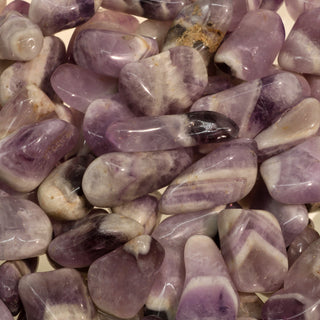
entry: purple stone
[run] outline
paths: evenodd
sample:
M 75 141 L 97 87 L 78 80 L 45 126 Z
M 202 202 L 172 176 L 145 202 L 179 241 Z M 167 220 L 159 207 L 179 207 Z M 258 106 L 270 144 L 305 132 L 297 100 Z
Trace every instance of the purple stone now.
M 53 271 L 36 273 L 23 276 L 19 283 L 19 292 L 28 320 L 61 319 L 77 319 L 96 320 L 96 312 L 80 273 L 73 269 L 65 268 Z
M 320 76 L 312 75 L 306 75 L 305 77 L 309 84 L 310 85 L 311 93 L 310 95 L 315 98 L 319 100 L 320 100 Z
M 9 309 L 6 306 L 2 300 L 0 298 L 0 309 L 1 319 L 4 320 L 14 320 L 14 319 L 11 314 Z
M 275 217 L 270 212 L 260 210 L 226 209 L 219 214 L 218 221 L 218 226 L 221 249 L 222 254 L 227 265 L 231 276 L 238 291 L 243 292 L 271 292 L 280 288 L 283 283 L 284 278 L 288 269 L 288 261 L 283 238 L 279 224 Z
M 34 203 L 28 200 L 15 198 L 16 197 L 6 197 L 1 198 L 0 207 L 0 223 L 1 227 L 0 238 L 0 260 L 13 260 L 24 259 L 37 256 L 46 252 L 47 247 L 51 239 L 52 227 L 50 221 L 41 208 Z
M 94 100 L 106 98 L 111 94 L 117 92 L 117 80 L 113 78 L 102 76 L 76 65 L 70 64 L 61 64 L 54 72 L 51 77 L 51 85 L 60 98 L 71 107 L 82 112 L 86 111 L 88 107 Z
M 260 6 L 261 9 L 266 9 L 274 11 L 277 11 L 281 6 L 283 2 L 283 0 L 262 0 L 262 2 Z M 290 2 L 294 2 L 296 0 L 289 0 Z M 307 0 L 309 1 L 311 0 Z
M 185 112 L 191 105 L 196 100 L 201 96 L 208 83 L 206 66 L 200 54 L 194 49 L 182 46 L 173 48 L 159 54 L 125 66 L 120 72 L 119 85 L 119 91 L 127 101 L 129 105 L 136 114 L 142 114 L 150 116 Z
M 57 119 L 49 119 L 22 128 L 18 131 L 0 141 L 0 172 L 1 180 L 5 182 L 11 187 L 17 191 L 24 192 L 29 192 L 35 189 L 43 181 L 58 162 L 63 157 L 75 147 L 78 141 L 78 131 L 74 126 L 64 121 Z
M 314 9 L 320 6 L 320 4 L 318 0 L 285 0 L 286 9 L 294 21 L 296 21 L 299 16 L 306 11 Z
M 126 153 L 116 152 L 105 154 L 95 159 L 88 167 L 83 177 L 82 186 L 85 195 L 91 204 L 102 207 L 112 207 L 137 198 L 159 189 L 165 186 L 172 181 L 175 177 L 192 163 L 193 159 L 192 152 L 188 149 L 177 149 L 179 150 L 150 152 L 130 153 Z
M 233 85 L 233 84 L 230 76 L 229 76 L 225 74 L 223 75 L 208 76 L 208 83 L 202 95 L 204 96 L 208 95 L 212 95 L 217 93 L 228 89 L 234 86 Z
M 238 201 L 247 195 L 250 191 L 255 183 L 257 172 L 257 158 L 250 143 L 245 143 L 240 139 L 218 144 L 213 151 L 190 166 L 175 179 L 171 183 L 165 191 L 162 196 L 159 203 L 159 211 L 165 214 L 173 214 L 197 211 L 211 209 L 219 205 L 225 205 L 229 203 Z
M 236 30 L 222 43 L 215 55 L 215 62 L 223 69 L 227 69 L 237 78 L 247 81 L 263 77 L 267 74 L 273 62 L 280 50 L 284 41 L 285 35 L 284 27 L 280 16 L 276 13 L 270 10 L 258 9 L 259 10 L 249 11 L 242 19 Z M 264 41 L 267 37 L 268 41 Z
M 188 239 L 185 246 L 184 253 L 184 258 L 186 271 L 186 275 L 184 287 L 177 311 L 176 320 L 214 319 L 227 320 L 236 318 L 239 303 L 237 294 L 220 251 L 211 238 L 201 235 L 194 235 Z
M 121 318 L 127 318 L 134 317 L 144 305 L 164 258 L 164 250 L 159 243 L 148 235 L 142 235 L 131 240 L 123 246 L 105 255 L 94 262 L 90 267 L 88 273 L 88 285 L 90 294 L 96 306 L 103 311 Z
M 80 31 L 74 42 L 73 52 L 73 56 L 77 64 L 83 67 L 91 70 L 96 73 L 112 77 L 119 77 L 120 71 L 125 65 L 153 55 L 158 53 L 158 46 L 156 41 L 150 38 L 132 34 L 109 30 L 88 29 Z
M 0 12 L 1 14 L 5 14 L 9 12 L 10 11 L 16 11 L 23 15 L 24 16 L 28 17 L 29 7 L 30 7 L 30 3 L 22 0 L 14 0 L 12 1 L 6 5 L 6 6 L 1 13 L 1 3 L 0 6 Z

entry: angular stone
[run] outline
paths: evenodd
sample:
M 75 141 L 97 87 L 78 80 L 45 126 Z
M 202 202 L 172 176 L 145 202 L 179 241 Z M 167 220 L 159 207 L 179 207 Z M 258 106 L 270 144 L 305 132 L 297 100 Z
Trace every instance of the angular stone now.
M 288 12 L 294 21 L 296 21 L 299 16 L 306 11 L 314 9 L 320 6 L 320 5 L 319 1 L 315 0 L 284 0 L 286 8 Z
M 148 151 L 169 150 L 186 147 L 190 147 L 206 143 L 214 143 L 229 140 L 237 137 L 238 131 L 238 127 L 233 121 L 221 114 L 214 112 L 204 111 L 175 115 L 169 115 L 150 117 L 141 117 L 131 118 L 113 123 L 107 128 L 105 138 L 115 146 L 117 150 L 124 152 L 137 152 Z
M 232 282 L 226 266 L 224 262 L 220 251 L 211 238 L 201 235 L 194 235 L 188 239 L 185 246 L 184 257 L 186 272 L 186 277 L 184 287 L 177 311 L 176 320 L 227 319 L 235 319 L 238 311 L 238 306 L 239 302 L 237 293 Z
M 279 9 L 283 2 L 283 0 L 262 0 L 262 2 L 260 6 L 261 9 L 266 9 L 274 11 L 277 11 Z M 293 2 L 292 0 L 291 2 Z
M 1 198 L 0 207 L 0 230 L 0 260 L 16 260 L 30 258 L 45 253 L 52 236 L 52 227 L 49 219 L 40 207 L 28 200 L 15 198 L 16 197 L 6 197 Z
M 261 315 L 263 304 L 262 300 L 255 294 L 253 293 L 239 293 L 239 307 L 237 320 L 241 319 L 245 320 L 246 319 L 261 319 Z
M 29 7 L 30 7 L 30 3 L 22 0 L 14 0 L 12 1 L 6 5 L 6 6 L 1 13 L 1 4 L 0 5 L 0 13 L 3 14 L 7 13 L 10 11 L 16 11 L 25 16 L 28 17 Z M 0 2 L 1 3 L 1 0 Z
M 201 96 L 208 82 L 206 67 L 203 60 L 197 50 L 187 47 L 182 46 L 173 48 L 167 51 L 140 61 L 126 65 L 120 72 L 119 85 L 119 91 L 127 101 L 134 113 L 152 116 L 185 112 L 191 105 L 196 100 Z
M 103 311 L 114 315 L 121 318 L 129 318 L 135 316 L 144 305 L 163 260 L 165 254 L 161 245 L 155 240 L 147 235 L 142 235 L 131 240 L 121 247 L 105 255 L 97 260 L 90 266 L 88 274 L 88 285 L 90 294 L 96 306 Z
M 105 154 L 95 159 L 88 167 L 83 177 L 82 186 L 85 195 L 91 204 L 102 207 L 112 207 L 137 198 L 159 189 L 170 183 L 175 177 L 192 163 L 193 159 L 191 150 L 179 149 L 177 150 L 152 152 L 126 153 L 116 152 Z
M 73 51 L 73 56 L 77 64 L 96 73 L 112 77 L 119 77 L 120 71 L 125 65 L 153 55 L 158 53 L 158 46 L 156 41 L 150 38 L 132 34 L 109 30 L 88 29 L 80 31 L 74 42 Z
M 200 99 L 194 103 L 190 111 L 215 111 L 223 114 L 235 121 L 239 128 L 239 137 L 254 138 L 259 132 L 268 127 L 277 120 L 284 111 L 296 105 L 305 97 L 310 95 L 307 89 L 307 85 L 305 80 L 289 72 L 281 72 L 266 77 L 241 84 L 216 94 L 207 96 Z
M 80 273 L 73 269 L 64 268 L 59 270 L 30 274 L 22 277 L 19 283 L 19 292 L 28 320 L 61 319 L 77 319 L 96 320 L 96 312 L 85 285 L 81 277 Z
M 165 214 L 173 214 L 197 211 L 211 209 L 219 205 L 225 205 L 229 203 L 239 201 L 249 193 L 255 182 L 257 174 L 257 158 L 251 144 L 240 139 L 228 142 L 217 144 L 216 148 L 210 153 L 196 162 L 184 171 L 178 177 L 174 179 L 165 191 L 162 196 L 159 203 L 159 211 Z
M 288 269 L 288 261 L 283 238 L 279 224 L 275 217 L 271 213 L 261 210 L 226 209 L 219 214 L 218 221 L 218 226 L 221 249 L 222 254 L 227 265 L 232 279 L 238 291 L 251 293 L 258 292 L 271 292 L 277 290 L 282 286 L 284 278 Z
M 249 11 L 242 19 L 237 28 L 222 44 L 217 51 L 214 60 L 222 69 L 228 70 L 237 78 L 247 81 L 264 77 L 268 72 L 273 62 L 281 48 L 285 38 L 285 30 L 281 19 L 279 15 L 273 11 L 261 9 Z M 264 40 L 268 37 L 268 41 Z
M 320 147 L 320 137 L 316 136 L 308 139 L 302 143 L 280 154 L 270 158 L 263 162 L 260 168 L 260 171 L 270 194 L 277 201 L 288 204 L 300 204 L 311 203 L 320 201 L 320 182 L 318 177 L 320 168 L 320 154 L 318 151 Z
M 2 301 L 0 298 L 0 307 L 1 319 L 4 320 L 14 320 L 14 319 L 11 314 L 9 310 L 6 306 Z
M 40 52 L 42 48 L 44 39 L 40 28 L 26 17 L 16 11 L 10 11 L 7 13 L 2 15 L 0 19 L 0 59 L 4 59 L 20 61 L 28 61 L 34 59 Z

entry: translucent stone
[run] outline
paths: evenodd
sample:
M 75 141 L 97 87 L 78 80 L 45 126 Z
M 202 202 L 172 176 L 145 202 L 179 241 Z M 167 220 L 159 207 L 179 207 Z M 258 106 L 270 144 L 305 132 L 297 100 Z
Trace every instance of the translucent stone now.
M 241 293 L 240 291 L 239 296 L 239 305 L 238 316 L 237 320 L 241 319 L 245 320 L 256 319 L 261 319 L 261 315 L 263 304 L 262 300 L 255 294 L 253 293 Z
M 318 0 L 284 0 L 286 7 L 287 10 L 293 20 L 297 20 L 298 17 L 303 13 L 308 10 L 311 10 L 316 8 L 320 6 L 320 4 Z

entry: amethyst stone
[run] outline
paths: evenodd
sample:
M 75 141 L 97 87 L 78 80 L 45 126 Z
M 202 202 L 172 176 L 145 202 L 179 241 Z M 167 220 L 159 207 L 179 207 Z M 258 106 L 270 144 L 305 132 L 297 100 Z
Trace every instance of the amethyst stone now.
M 320 4 L 318 0 L 285 0 L 285 2 L 286 8 L 293 20 L 296 21 L 299 16 L 306 11 L 314 9 L 320 6 Z M 267 0 L 266 0 L 264 1 L 269 1 Z
M 261 9 L 269 9 L 267 10 L 277 11 L 279 9 L 283 2 L 283 0 L 262 0 L 262 2 L 260 6 Z M 290 2 L 294 2 L 296 0 L 289 0 Z M 301 0 L 303 1 L 305 1 L 306 0 Z M 307 1 L 310 2 L 310 0 Z
M 1 0 L 0 3 L 0 13 L 3 14 L 8 12 L 9 11 L 16 11 L 23 15 L 24 16 L 28 17 L 28 15 L 30 4 L 29 2 L 21 0 L 14 0 L 12 1 L 6 5 L 6 6 L 1 13 Z
M 14 319 L 11 314 L 10 311 L 1 299 L 0 300 L 0 309 L 1 319 L 4 320 L 14 320 Z
M 239 305 L 238 316 L 237 320 L 248 320 L 253 319 L 253 320 L 257 319 L 261 319 L 261 315 L 263 304 L 262 300 L 254 293 L 239 293 Z

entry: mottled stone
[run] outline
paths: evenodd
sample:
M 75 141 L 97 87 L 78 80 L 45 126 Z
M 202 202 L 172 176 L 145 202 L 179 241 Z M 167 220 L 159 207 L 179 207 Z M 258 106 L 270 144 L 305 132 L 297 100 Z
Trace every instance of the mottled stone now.
M 283 238 L 279 224 L 275 217 L 271 213 L 261 210 L 226 209 L 219 214 L 218 221 L 218 227 L 221 250 L 222 254 L 227 265 L 232 279 L 238 291 L 251 293 L 258 292 L 271 292 L 277 290 L 282 286 L 284 278 L 288 269 L 288 261 Z
M 197 50 L 187 47 L 176 47 L 149 58 L 143 59 L 142 61 L 128 64 L 120 71 L 119 86 L 119 91 L 124 97 L 133 111 L 137 114 L 144 114 L 150 116 L 185 112 L 190 105 L 201 96 L 208 82 L 206 67 L 203 60 Z
M 227 69 L 237 78 L 247 81 L 263 77 L 267 74 L 273 62 L 280 50 L 284 41 L 285 35 L 284 27 L 281 19 L 279 15 L 273 11 L 262 9 L 249 11 L 242 19 L 237 28 L 222 44 L 217 51 L 214 58 L 216 63 L 223 69 Z M 267 37 L 268 41 L 264 41 Z
M 282 113 L 288 109 L 298 104 L 304 97 L 308 96 L 308 93 L 306 81 L 289 72 L 280 72 L 260 79 L 240 84 L 222 92 L 204 97 L 194 103 L 190 111 L 204 111 L 202 110 L 215 111 L 221 113 L 232 119 L 239 126 L 239 137 L 254 138 L 259 132 L 268 127 L 277 120 Z
M 84 175 L 82 183 L 82 188 L 87 199 L 94 205 L 102 207 L 112 207 L 137 198 L 166 186 L 169 183 L 181 172 L 192 163 L 193 159 L 192 154 L 190 150 L 180 149 L 178 150 L 151 152 L 129 153 L 116 152 L 105 154 L 99 157 L 92 162 L 87 169 Z
M 186 271 L 186 275 L 184 287 L 177 311 L 176 320 L 228 319 L 235 319 L 238 311 L 238 296 L 230 277 L 226 266 L 224 262 L 220 251 L 211 238 L 201 235 L 194 235 L 188 239 L 185 246 L 184 253 L 184 258 Z
M 11 314 L 10 311 L 2 301 L 0 298 L 0 309 L 1 319 L 4 320 L 12 320 L 14 319 Z
M 66 319 L 77 319 L 96 320 L 96 312 L 93 304 L 90 298 L 86 287 L 81 277 L 80 273 L 73 269 L 62 268 L 58 270 L 31 274 L 23 276 L 19 283 L 19 292 L 28 320 Z
M 294 21 L 296 21 L 299 16 L 306 11 L 314 9 L 320 6 L 320 4 L 318 0 L 284 0 L 286 8 L 288 12 Z
M 283 0 L 262 0 L 262 2 L 260 6 L 261 9 L 266 9 L 276 11 L 279 9 L 283 2 Z M 292 2 L 294 1 L 290 0 L 288 0 Z
M 38 123 L 22 127 L 20 130 L 5 138 L 0 141 L 0 179 L 17 191 L 24 192 L 30 192 L 40 185 L 57 163 L 63 157 L 75 147 L 78 141 L 78 131 L 74 126 L 64 121 L 57 119 L 50 119 L 38 122 Z
M 164 250 L 159 243 L 148 235 L 142 235 L 131 240 L 121 247 L 111 252 L 96 260 L 90 267 L 88 273 L 88 285 L 90 294 L 96 306 L 103 311 L 114 315 L 121 318 L 129 318 L 135 316 L 144 305 L 164 258 Z
M 0 5 L 0 10 L 1 14 L 4 14 L 10 11 L 16 11 L 25 16 L 28 17 L 29 7 L 30 7 L 30 3 L 22 0 L 14 0 L 12 1 L 6 5 L 6 6 L 1 13 L 1 4 Z M 0 2 L 1 3 L 1 0 Z
M 262 300 L 255 294 L 253 293 L 239 293 L 239 307 L 237 320 L 244 318 L 243 319 L 243 320 L 248 319 L 261 319 L 261 315 L 263 304 Z
M 300 204 L 311 203 L 320 201 L 320 181 L 318 175 L 320 168 L 320 155 L 318 151 L 320 147 L 320 137 L 316 136 L 308 139 L 302 143 L 280 154 L 270 158 L 263 162 L 260 168 L 260 171 L 271 196 L 277 201 L 289 204 Z
M 28 200 L 11 197 L 2 197 L 0 204 L 0 230 L 0 260 L 14 260 L 30 258 L 45 253 L 51 239 L 52 227 L 49 219 L 40 207 Z

